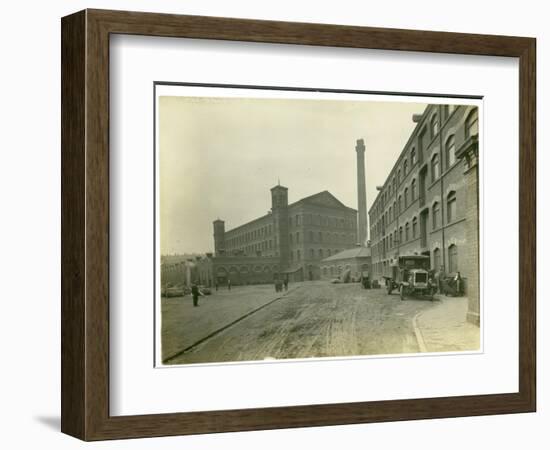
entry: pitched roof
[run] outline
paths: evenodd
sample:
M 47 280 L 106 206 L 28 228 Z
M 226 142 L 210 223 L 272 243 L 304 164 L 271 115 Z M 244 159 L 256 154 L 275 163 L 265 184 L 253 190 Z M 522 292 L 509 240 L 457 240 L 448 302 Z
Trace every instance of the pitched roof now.
M 360 246 L 355 248 L 344 250 L 338 253 L 323 259 L 322 261 L 331 261 L 347 259 L 356 258 L 362 258 L 371 256 L 371 251 L 369 247 Z
M 350 210 L 356 211 L 356 210 L 345 205 L 332 194 L 329 191 L 325 190 L 323 191 L 303 198 L 289 205 L 291 207 L 303 203 L 318 205 L 323 206 L 335 207 L 344 208 Z

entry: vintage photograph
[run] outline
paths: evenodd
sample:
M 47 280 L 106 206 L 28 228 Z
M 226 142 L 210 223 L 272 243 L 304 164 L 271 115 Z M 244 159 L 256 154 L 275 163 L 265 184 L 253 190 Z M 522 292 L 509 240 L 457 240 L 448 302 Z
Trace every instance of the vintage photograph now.
M 155 158 L 156 164 L 156 289 L 157 365 L 164 366 L 196 364 L 447 353 L 481 351 L 481 288 L 480 139 L 481 100 L 333 92 L 285 91 L 180 85 L 165 91 L 156 88 Z

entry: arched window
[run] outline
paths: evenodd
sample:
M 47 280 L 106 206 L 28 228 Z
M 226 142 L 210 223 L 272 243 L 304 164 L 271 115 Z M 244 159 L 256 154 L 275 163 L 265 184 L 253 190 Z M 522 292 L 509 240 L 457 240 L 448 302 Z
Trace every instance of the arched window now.
M 433 182 L 439 178 L 440 174 L 440 169 L 439 154 L 437 153 L 432 157 L 431 164 L 431 170 L 432 182 Z
M 410 226 L 408 221 L 405 225 L 405 241 L 407 241 L 409 240 L 410 230 Z
M 397 183 L 399 184 L 401 181 L 401 171 L 399 168 L 397 175 Z
M 399 212 L 402 212 L 403 208 L 402 203 L 402 199 L 401 195 L 399 195 L 398 200 L 398 204 Z
M 408 162 L 406 158 L 403 164 L 403 171 L 405 177 L 408 172 Z
M 465 137 L 467 138 L 478 134 L 478 110 L 476 106 L 469 114 L 466 120 L 465 125 Z
M 416 197 L 416 179 L 413 179 L 411 183 L 411 201 L 412 203 L 415 199 Z
M 408 204 L 408 188 L 405 188 L 404 193 L 404 207 L 407 208 Z
M 431 119 L 430 124 L 431 136 L 432 138 L 438 133 L 439 129 L 439 122 L 437 114 L 434 114 Z
M 456 162 L 455 149 L 455 139 L 454 135 L 451 135 L 447 140 L 445 146 L 446 164 L 447 168 L 449 168 Z
M 399 242 L 401 243 L 405 242 L 403 240 L 403 227 L 400 227 L 399 230 Z
M 457 219 L 456 218 L 456 195 L 455 191 L 452 191 L 448 194 L 447 199 L 447 221 L 448 223 L 452 222 Z
M 394 218 L 396 218 L 398 213 L 397 206 L 396 200 L 395 202 L 394 200 L 393 206 L 394 214 Z
M 417 161 L 416 151 L 417 150 L 413 147 L 411 151 L 411 167 L 415 165 Z
M 435 248 L 433 251 L 433 268 L 434 270 L 438 270 L 441 266 L 441 252 L 439 248 Z
M 393 213 L 392 206 L 390 206 L 389 209 L 389 215 L 390 221 L 393 220 Z
M 440 225 L 440 206 L 438 202 L 433 203 L 432 212 L 432 225 L 433 229 L 437 229 Z
M 389 248 L 392 248 L 393 246 L 393 238 L 392 234 L 390 234 L 389 239 Z
M 414 217 L 412 223 L 412 238 L 415 239 L 416 239 L 417 235 L 417 219 L 418 218 Z
M 449 263 L 448 268 L 448 272 L 453 273 L 458 271 L 458 250 L 456 245 L 454 244 L 453 244 L 449 246 L 448 251 L 448 257 Z

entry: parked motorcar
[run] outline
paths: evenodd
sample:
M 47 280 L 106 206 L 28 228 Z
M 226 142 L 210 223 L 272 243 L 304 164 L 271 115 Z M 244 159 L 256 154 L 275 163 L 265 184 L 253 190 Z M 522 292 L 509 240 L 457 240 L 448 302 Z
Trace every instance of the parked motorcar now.
M 172 297 L 181 297 L 185 295 L 185 291 L 183 287 L 175 286 L 171 286 L 173 287 L 168 287 L 164 288 L 162 292 L 162 296 L 167 298 Z
M 430 260 L 429 256 L 421 255 L 411 255 L 407 256 L 399 256 L 392 268 L 392 277 L 385 276 L 386 288 L 388 294 L 392 294 L 393 291 L 398 291 L 402 300 L 409 296 L 424 296 L 433 301 L 435 290 L 435 285 L 431 279 L 429 271 L 430 267 Z

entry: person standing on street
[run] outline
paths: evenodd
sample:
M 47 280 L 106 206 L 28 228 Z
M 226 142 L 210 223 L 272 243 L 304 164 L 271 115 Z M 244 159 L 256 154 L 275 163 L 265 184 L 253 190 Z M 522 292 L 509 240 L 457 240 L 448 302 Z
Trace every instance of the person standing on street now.
M 193 305 L 194 307 L 198 307 L 198 298 L 200 294 L 200 292 L 196 282 L 193 282 L 191 289 L 191 293 L 193 298 Z
M 442 264 L 436 274 L 436 278 L 438 293 L 443 295 L 444 291 L 444 280 L 445 276 L 444 267 Z
M 231 290 L 231 281 L 228 277 L 227 284 L 228 290 Z
M 288 277 L 285 277 L 284 282 L 284 290 L 287 291 L 288 289 Z

